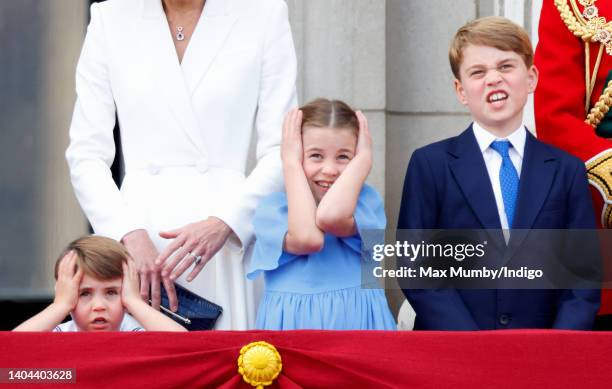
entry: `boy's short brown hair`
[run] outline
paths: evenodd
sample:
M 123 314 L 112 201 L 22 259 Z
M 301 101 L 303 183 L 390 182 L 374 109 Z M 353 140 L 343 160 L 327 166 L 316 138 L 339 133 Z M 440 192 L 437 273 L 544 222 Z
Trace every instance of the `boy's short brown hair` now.
M 356 136 L 359 129 L 359 123 L 355 111 L 347 104 L 339 100 L 331 100 L 324 98 L 318 98 L 298 108 L 302 111 L 302 129 L 306 127 L 328 128 L 344 128 L 352 130 Z
M 452 71 L 456 79 L 460 79 L 459 69 L 463 60 L 463 52 L 468 45 L 475 45 L 492 47 L 504 51 L 512 51 L 520 55 L 528 69 L 533 65 L 533 48 L 528 34 L 523 28 L 506 18 L 495 16 L 491 16 L 477 19 L 467 23 L 458 30 L 451 43 L 449 51 L 449 59 Z
M 74 251 L 77 256 L 77 262 L 76 266 L 83 269 L 84 273 L 94 278 L 101 280 L 109 280 L 119 278 L 123 276 L 123 272 L 122 263 L 128 260 L 129 254 L 125 248 L 118 242 L 112 239 L 100 236 L 94 236 L 92 235 L 79 238 L 69 244 L 56 261 L 55 268 L 55 277 L 57 280 L 59 263 L 64 256 L 70 251 Z

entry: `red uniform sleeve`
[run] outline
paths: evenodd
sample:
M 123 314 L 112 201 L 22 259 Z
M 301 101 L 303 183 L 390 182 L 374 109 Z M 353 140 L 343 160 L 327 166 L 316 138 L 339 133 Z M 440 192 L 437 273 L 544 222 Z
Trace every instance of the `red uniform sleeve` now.
M 584 104 L 586 93 L 585 68 L 585 45 L 581 38 L 573 35 L 560 16 L 554 0 L 544 0 L 540 17 L 539 38 L 535 56 L 535 64 L 540 72 L 539 82 L 534 97 L 536 125 L 536 131 L 539 139 L 561 148 L 585 161 L 612 147 L 610 140 L 599 137 L 595 132 L 594 128 L 584 122 L 586 115 Z M 596 102 L 601 94 L 608 72 L 612 67 L 612 57 L 604 52 L 591 99 L 591 106 Z M 608 19 L 612 19 L 612 2 L 598 1 L 597 4 L 600 16 L 609 15 Z M 592 43 L 590 49 L 591 69 L 594 65 L 599 47 L 598 43 Z
M 585 44 L 580 37 L 574 35 L 563 20 L 554 0 L 544 0 L 540 17 L 539 32 L 539 40 L 535 55 L 535 64 L 540 73 L 539 82 L 534 96 L 536 127 L 536 132 L 539 139 L 556 146 L 580 158 L 587 163 L 589 181 L 592 186 L 592 194 L 595 212 L 601 215 L 601 225 L 612 228 L 612 177 L 609 173 L 612 159 L 612 142 L 597 135 L 594 128 L 585 122 L 587 114 L 585 110 L 586 87 L 585 74 Z M 591 108 L 602 94 L 607 76 L 612 67 L 612 58 L 604 49 L 590 101 Z M 600 314 L 612 314 L 612 290 L 602 290 Z M 608 21 L 612 21 L 612 1 L 597 1 L 598 14 Z M 590 72 L 593 72 L 600 44 L 590 43 Z M 562 2 L 569 5 L 569 0 Z M 607 269 L 604 274 L 609 274 Z

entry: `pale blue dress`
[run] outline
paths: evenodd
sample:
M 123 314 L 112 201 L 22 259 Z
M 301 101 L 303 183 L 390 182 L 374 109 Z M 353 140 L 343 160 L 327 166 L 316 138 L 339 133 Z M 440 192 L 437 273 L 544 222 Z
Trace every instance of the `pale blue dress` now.
M 370 266 L 361 260 L 361 240 L 360 233 L 350 237 L 341 238 L 325 233 L 324 248 L 319 252 L 308 255 L 296 255 L 283 251 L 283 241 L 288 228 L 288 210 L 286 193 L 272 193 L 262 200 L 256 211 L 253 219 L 256 241 L 247 278 L 255 279 L 263 272 L 265 276 L 265 292 L 258 310 L 256 328 L 271 330 L 312 329 L 347 330 L 363 330 L 367 329 L 396 330 L 396 324 L 390 312 L 383 288 L 371 288 L 376 282 L 369 271 L 364 271 L 362 281 L 362 265 Z M 382 199 L 372 187 L 365 185 L 360 194 L 354 216 L 358 231 L 375 229 L 382 232 L 387 224 Z

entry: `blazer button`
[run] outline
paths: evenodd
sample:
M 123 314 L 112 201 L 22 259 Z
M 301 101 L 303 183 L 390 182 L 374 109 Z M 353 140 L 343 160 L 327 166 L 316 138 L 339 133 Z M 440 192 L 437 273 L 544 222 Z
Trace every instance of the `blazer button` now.
M 159 174 L 160 170 L 160 166 L 155 164 L 149 164 L 147 167 L 148 172 L 152 175 L 156 175 Z
M 209 169 L 206 159 L 201 159 L 197 161 L 195 166 L 197 171 L 203 174 L 204 173 L 206 173 Z
M 507 314 L 501 314 L 499 317 L 499 322 L 500 324 L 505 326 L 509 324 L 511 319 L 511 316 Z

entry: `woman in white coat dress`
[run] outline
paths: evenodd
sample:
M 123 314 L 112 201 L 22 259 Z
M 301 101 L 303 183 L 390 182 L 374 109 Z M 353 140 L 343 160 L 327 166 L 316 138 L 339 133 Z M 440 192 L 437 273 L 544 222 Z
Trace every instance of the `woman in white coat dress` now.
M 216 329 L 247 329 L 254 324 L 256 304 L 252 285 L 245 282 L 243 255 L 252 239 L 252 217 L 255 206 L 262 196 L 282 188 L 279 148 L 283 114 L 297 105 L 295 92 L 296 58 L 284 0 L 110 0 L 91 6 L 91 20 L 77 68 L 76 83 L 77 99 L 70 131 L 70 143 L 66 154 L 76 195 L 95 232 L 122 241 L 136 261 L 141 278 L 141 295 L 159 306 L 161 282 L 168 293 L 171 307 L 177 307 L 173 280 L 224 308 Z M 113 134 L 116 113 L 120 124 L 125 176 L 120 189 L 113 182 L 109 168 L 116 154 Z M 247 177 L 245 173 L 249 146 L 252 136 L 257 136 L 256 167 Z

